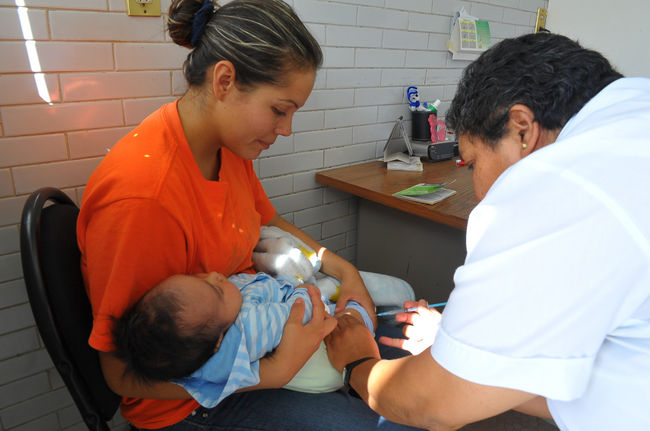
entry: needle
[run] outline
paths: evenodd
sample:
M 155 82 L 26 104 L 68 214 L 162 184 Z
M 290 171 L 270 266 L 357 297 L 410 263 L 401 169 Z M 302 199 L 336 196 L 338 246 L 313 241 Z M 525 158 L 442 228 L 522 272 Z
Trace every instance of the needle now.
M 413 312 L 417 310 L 417 307 L 411 307 L 407 308 L 403 308 L 377 313 L 377 317 L 390 316 L 398 314 L 404 312 Z M 429 308 L 429 309 L 446 305 L 448 303 L 446 302 L 440 302 L 442 303 L 431 304 L 426 307 Z

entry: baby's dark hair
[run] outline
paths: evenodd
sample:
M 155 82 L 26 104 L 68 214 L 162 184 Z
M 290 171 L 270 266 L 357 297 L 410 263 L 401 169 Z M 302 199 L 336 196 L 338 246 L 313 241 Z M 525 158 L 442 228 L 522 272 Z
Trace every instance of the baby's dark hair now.
M 115 355 L 126 363 L 125 374 L 134 377 L 142 384 L 149 385 L 156 382 L 173 380 L 189 376 L 200 367 L 214 354 L 217 343 L 226 329 L 209 321 L 193 326 L 185 324 L 184 313 L 189 313 L 180 297 L 180 292 L 173 287 L 169 288 L 163 282 L 149 291 L 132 306 L 126 310 L 122 316 L 114 319 L 113 335 L 116 348 Z

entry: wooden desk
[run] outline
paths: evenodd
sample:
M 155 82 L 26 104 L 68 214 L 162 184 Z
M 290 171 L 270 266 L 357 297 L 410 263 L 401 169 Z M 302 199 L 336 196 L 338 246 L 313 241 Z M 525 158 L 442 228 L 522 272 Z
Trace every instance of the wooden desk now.
M 316 181 L 321 183 L 371 201 L 394 208 L 407 213 L 462 230 L 466 229 L 469 213 L 476 206 L 477 202 L 474 196 L 471 171 L 464 167 L 457 167 L 454 160 L 434 163 L 424 162 L 422 172 L 402 171 L 388 171 L 385 162 L 377 161 L 319 172 L 316 176 Z M 452 179 L 457 180 L 447 187 L 457 191 L 455 195 L 433 205 L 422 204 L 394 197 L 392 194 L 418 183 L 440 183 Z
M 389 274 L 407 280 L 413 287 L 417 297 L 433 301 L 444 301 L 453 287 L 453 272 L 465 261 L 465 231 L 469 214 L 477 202 L 474 196 L 470 170 L 456 165 L 454 160 L 436 163 L 424 162 L 423 172 L 401 171 L 387 171 L 385 162 L 377 161 L 319 172 L 315 175 L 318 182 L 359 197 L 358 230 L 356 263 L 360 270 Z M 391 194 L 418 183 L 440 183 L 452 179 L 457 181 L 447 187 L 456 190 L 457 194 L 433 205 L 428 205 L 397 198 Z

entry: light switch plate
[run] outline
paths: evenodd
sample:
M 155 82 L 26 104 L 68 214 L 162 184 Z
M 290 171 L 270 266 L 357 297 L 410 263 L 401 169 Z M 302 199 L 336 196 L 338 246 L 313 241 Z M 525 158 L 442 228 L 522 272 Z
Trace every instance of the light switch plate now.
M 160 0 L 126 0 L 127 8 L 127 14 L 130 16 L 153 16 L 151 17 L 161 16 L 161 7 Z
M 534 33 L 539 33 L 540 31 L 544 31 L 546 26 L 547 13 L 547 9 L 542 8 L 538 8 L 536 18 L 535 29 Z

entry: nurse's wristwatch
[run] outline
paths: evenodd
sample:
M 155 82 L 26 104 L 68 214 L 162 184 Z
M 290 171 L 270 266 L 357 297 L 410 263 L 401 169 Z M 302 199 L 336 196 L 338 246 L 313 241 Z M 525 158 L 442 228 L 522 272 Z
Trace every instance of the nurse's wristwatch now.
M 357 398 L 361 398 L 359 394 L 350 386 L 350 379 L 351 373 L 354 368 L 362 363 L 372 359 L 378 359 L 373 357 L 366 357 L 359 359 L 348 364 L 344 367 L 343 372 L 343 379 L 344 387 L 348 393 L 350 395 Z

